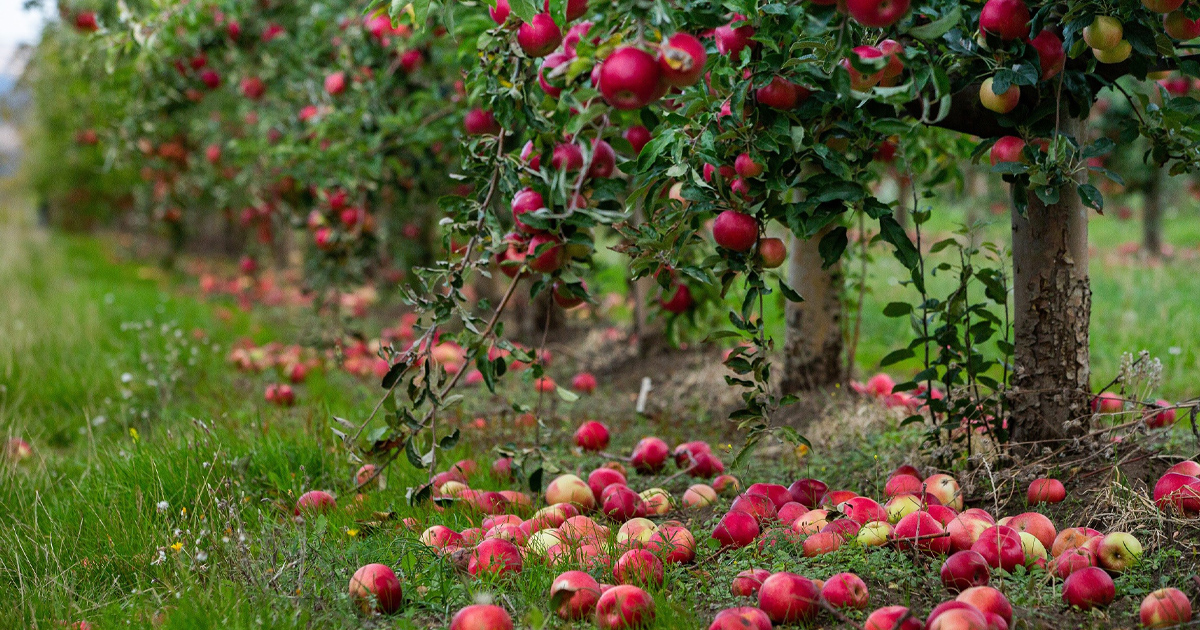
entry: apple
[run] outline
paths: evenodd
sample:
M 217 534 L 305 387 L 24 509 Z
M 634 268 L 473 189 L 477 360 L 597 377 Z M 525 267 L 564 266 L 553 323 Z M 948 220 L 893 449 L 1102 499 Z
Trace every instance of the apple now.
M 669 450 L 668 445 L 661 439 L 654 437 L 646 437 L 636 444 L 631 456 L 631 464 L 640 473 L 647 474 L 660 472 L 666 460 Z
M 458 611 L 452 619 L 449 630 L 513 630 L 513 623 L 510 616 L 502 607 L 494 605 L 470 605 Z
M 920 630 L 924 629 L 924 623 L 920 618 L 913 615 L 908 608 L 901 606 L 887 606 L 875 610 L 867 618 L 863 627 L 864 630 Z
M 584 162 L 584 158 L 582 150 L 577 144 L 564 142 L 556 145 L 552 153 L 551 164 L 554 169 L 559 171 L 574 172 L 580 170 L 583 166 Z
M 957 511 L 963 509 L 963 500 L 959 484 L 952 476 L 945 474 L 936 474 L 927 478 L 924 482 L 925 492 L 936 497 L 941 505 L 952 508 Z
M 984 585 L 979 585 L 964 590 L 957 596 L 955 601 L 970 604 L 985 615 L 993 614 L 1003 619 L 1007 626 L 1011 626 L 1013 611 L 1011 604 L 1004 594 L 992 587 Z
M 865 75 L 856 68 L 849 58 L 841 60 L 840 65 L 846 69 L 850 76 L 850 82 L 852 90 L 864 92 L 873 88 L 883 79 L 884 69 L 874 73 Z M 880 49 L 872 46 L 858 46 L 852 50 L 852 54 L 856 55 L 860 61 L 870 66 L 872 62 L 883 58 L 884 54 Z
M 1110 50 L 1117 47 L 1124 38 L 1122 23 L 1116 17 L 1096 15 L 1091 24 L 1083 28 L 1083 38 L 1087 45 L 1096 50 Z
M 827 579 L 821 589 L 821 596 L 834 608 L 866 609 L 868 603 L 869 593 L 865 582 L 859 577 L 852 573 L 838 573 Z
M 784 110 L 790 110 L 809 96 L 808 90 L 780 76 L 774 76 L 768 84 L 755 90 L 756 101 L 761 105 L 775 109 Z
M 676 282 L 671 290 L 665 290 L 660 300 L 660 305 L 666 311 L 678 315 L 688 310 L 694 303 L 690 290 L 686 285 Z
M 744 547 L 748 545 L 759 535 L 760 531 L 757 519 L 749 513 L 737 511 L 731 511 L 724 515 L 720 520 L 714 530 L 711 537 L 719 541 L 723 547 Z
M 971 549 L 981 554 L 992 568 L 998 568 L 1011 572 L 1016 566 L 1025 564 L 1024 550 L 1018 532 L 1006 526 L 998 525 L 984 530 L 976 542 L 972 545 Z
M 1049 504 L 1056 504 L 1065 500 L 1066 494 L 1065 488 L 1060 480 L 1047 478 L 1039 478 L 1030 483 L 1027 493 L 1027 504 L 1032 506 L 1044 503 Z
M 646 513 L 650 515 L 663 515 L 670 511 L 671 507 L 671 495 L 665 490 L 661 488 L 651 488 L 638 493 L 645 505 Z
M 587 618 L 592 614 L 600 597 L 600 585 L 592 576 L 585 572 L 576 570 L 564 572 L 555 578 L 550 589 L 550 604 L 560 618 L 567 620 L 575 620 Z
M 1126 61 L 1132 54 L 1132 44 L 1127 40 L 1121 40 L 1118 45 L 1110 49 L 1092 49 L 1093 55 L 1100 63 L 1107 64 L 1117 64 Z
M 1024 161 L 1023 154 L 1023 150 L 1026 144 L 1024 140 L 1016 136 L 1005 136 L 997 140 L 989 152 L 989 159 L 992 167 L 999 163 L 1016 162 L 1020 162 Z
M 982 84 L 980 88 L 980 100 L 982 105 L 987 109 L 997 113 L 1005 114 L 1011 112 L 1019 104 L 1020 98 L 1020 88 L 1016 85 L 1010 85 L 1006 91 L 1000 94 L 996 94 L 992 89 L 993 79 L 988 77 Z
M 1124 401 L 1118 394 L 1111 392 L 1103 392 L 1092 400 L 1092 408 L 1093 412 L 1104 413 L 1121 413 L 1124 409 Z
M 593 452 L 605 450 L 609 443 L 609 429 L 602 423 L 595 421 L 588 421 L 581 425 L 575 433 L 574 437 L 576 445 L 585 451 Z
M 618 584 L 631 584 L 644 585 L 649 584 L 662 585 L 664 568 L 662 561 L 647 549 L 631 549 L 620 556 L 613 566 L 612 573 L 615 580 Z
M 636 516 L 641 516 L 646 513 L 645 504 L 641 497 L 637 493 L 623 485 L 614 484 L 605 492 L 606 496 L 603 501 L 602 510 L 605 515 L 618 522 L 624 522 Z
M 599 88 L 606 101 L 615 108 L 625 110 L 639 109 L 649 104 L 658 98 L 661 75 L 659 64 L 651 54 L 639 48 L 631 46 L 624 46 L 617 49 L 601 63 L 599 74 Z
M 664 41 L 659 49 L 658 63 L 662 79 L 666 84 L 675 87 L 685 87 L 695 84 L 703 74 L 707 58 L 707 54 L 704 45 L 695 37 L 687 33 L 676 33 Z
M 891 524 L 883 520 L 873 521 L 863 524 L 858 533 L 856 539 L 859 545 L 868 547 L 883 546 L 890 543 L 894 533 L 894 529 Z
M 935 518 L 944 528 L 958 516 L 958 513 L 952 508 L 931 503 L 926 506 L 925 511 Z
M 800 504 L 793 501 L 790 501 L 779 508 L 777 512 L 777 518 L 781 523 L 790 524 L 802 516 L 810 510 Z
M 791 495 L 793 501 L 797 502 L 806 507 L 811 509 L 818 506 L 822 497 L 828 492 L 828 486 L 824 482 L 814 479 L 801 479 L 794 482 L 788 487 L 788 491 Z
M 314 514 L 327 513 L 336 508 L 336 501 L 330 493 L 319 490 L 315 490 L 304 493 L 297 501 L 295 511 L 297 515 L 302 513 L 309 514 Z
M 1020 531 L 1019 535 L 1021 539 L 1022 547 L 1025 557 L 1025 562 L 1027 566 L 1032 566 L 1041 562 L 1040 566 L 1044 566 L 1045 562 L 1048 558 L 1047 552 L 1045 547 L 1037 537 L 1027 531 Z
M 1099 531 L 1088 528 L 1079 527 L 1075 528 L 1067 528 L 1061 531 L 1056 537 L 1051 547 L 1051 556 L 1057 556 L 1068 550 L 1083 547 L 1087 542 L 1093 538 L 1102 537 Z
M 746 178 L 753 178 L 762 174 L 766 167 L 761 163 L 756 161 L 749 153 L 743 152 L 736 157 L 734 165 L 736 173 L 740 176 Z
M 419 536 L 419 541 L 427 546 L 437 549 L 443 549 L 449 547 L 457 547 L 463 545 L 463 536 L 457 532 L 443 525 L 432 525 Z
M 920 500 L 916 496 L 909 494 L 901 494 L 891 498 L 884 506 L 889 522 L 897 523 L 903 518 L 913 513 L 920 511 L 923 506 Z
M 1175 510 L 1185 514 L 1193 514 L 1200 511 L 1200 479 L 1193 476 L 1178 473 L 1168 472 L 1157 481 L 1152 494 L 1156 506 L 1162 511 Z
M 568 518 L 558 528 L 561 534 L 569 540 L 576 541 L 585 541 L 589 539 L 599 539 L 608 537 L 608 528 L 597 523 L 587 516 L 581 515 L 576 515 Z
M 983 31 L 996 35 L 1005 41 L 1009 41 L 1028 37 L 1030 30 L 1029 24 L 1031 17 L 1029 10 L 1023 0 L 988 0 L 982 9 L 980 16 L 980 27 Z
M 684 527 L 664 524 L 655 531 L 645 545 L 646 549 L 661 557 L 664 563 L 687 563 L 695 559 L 695 539 L 690 530 Z
M 1071 574 L 1083 568 L 1096 566 L 1096 562 L 1092 553 L 1089 549 L 1081 548 L 1073 548 L 1066 550 L 1057 556 L 1053 562 L 1052 573 L 1061 579 L 1065 579 Z
M 853 497 L 837 505 L 836 509 L 848 518 L 861 524 L 865 524 L 872 521 L 887 521 L 887 511 L 875 501 L 867 497 Z
M 717 476 L 712 483 L 712 487 L 716 490 L 718 494 L 723 494 L 736 493 L 740 491 L 741 487 L 740 481 L 733 475 L 726 474 Z
M 1179 9 L 1183 4 L 1184 0 L 1142 0 L 1142 5 L 1152 12 L 1164 14 L 1170 13 Z
M 672 452 L 672 456 L 677 467 L 681 469 L 687 469 L 694 463 L 695 457 L 702 453 L 711 453 L 711 447 L 707 442 L 701 441 L 684 442 L 677 445 Z
M 763 610 L 774 624 L 787 624 L 791 625 L 814 618 L 821 609 L 820 604 L 821 593 L 815 584 L 807 578 L 793 573 L 779 572 L 773 574 L 764 580 L 759 591 L 759 608 Z
M 940 570 L 940 575 L 943 585 L 952 591 L 958 592 L 974 586 L 986 586 L 990 579 L 990 567 L 982 555 L 974 551 L 967 550 L 957 552 L 949 556 L 943 564 Z
M 652 138 L 650 131 L 645 127 L 641 125 L 634 125 L 625 130 L 622 137 L 628 141 L 632 147 L 635 155 L 640 154 L 641 150 Z
M 767 496 L 751 492 L 748 490 L 733 501 L 730 512 L 744 512 L 755 517 L 760 525 L 769 521 L 776 519 L 777 511 L 773 502 Z
M 525 188 L 516 194 L 512 200 L 511 207 L 516 228 L 521 232 L 528 234 L 536 234 L 541 232 L 541 230 L 528 225 L 522 222 L 520 218 L 523 214 L 547 207 L 541 194 L 531 188 Z
M 545 496 L 548 504 L 566 503 L 578 505 L 585 510 L 593 509 L 596 504 L 596 499 L 587 483 L 575 475 L 569 474 L 564 474 L 552 480 L 546 489 Z
M 1042 31 L 1028 42 L 1037 52 L 1042 73 L 1041 80 L 1045 81 L 1055 76 L 1063 70 L 1065 66 L 1066 54 L 1063 40 L 1052 31 L 1047 29 Z
M 344 72 L 335 72 L 326 76 L 324 82 L 324 87 L 327 93 L 331 95 L 336 96 L 344 92 L 346 85 L 346 77 Z
M 517 39 L 519 45 L 525 53 L 534 58 L 544 57 L 554 51 L 562 41 L 562 32 L 549 13 L 541 13 L 533 16 L 530 22 L 521 24 L 518 30 Z
M 1185 460 L 1174 465 L 1167 469 L 1166 473 L 1177 473 L 1196 477 L 1200 477 L 1200 463 L 1189 460 Z
M 725 210 L 719 214 L 713 224 L 712 231 L 717 245 L 723 248 L 738 252 L 745 252 L 750 250 L 758 240 L 759 230 L 758 221 L 753 216 L 734 210 Z
M 1130 534 L 1122 532 L 1108 533 L 1103 537 L 1097 547 L 1097 564 L 1104 569 L 1116 573 L 1122 573 L 1140 561 L 1143 551 L 1140 541 Z
M 1186 594 L 1175 588 L 1164 588 L 1152 592 L 1144 598 L 1139 609 L 1139 614 L 1141 625 L 1147 628 L 1166 628 L 1176 626 L 1191 621 L 1192 615 L 1191 604 Z
M 718 457 L 710 452 L 702 452 L 697 454 L 691 464 L 687 469 L 687 473 L 692 477 L 703 478 L 707 479 L 724 472 L 724 465 Z
M 843 536 L 831 532 L 822 531 L 812 534 L 805 538 L 802 545 L 804 557 L 814 557 L 835 551 L 841 546 L 844 541 Z
M 468 566 L 468 573 L 473 576 L 484 574 L 491 574 L 499 576 L 522 572 L 522 562 L 520 549 L 512 542 L 503 538 L 488 538 L 478 544 L 473 550 L 470 556 Z
M 941 524 L 931 515 L 927 512 L 917 511 L 904 516 L 895 526 L 894 533 L 894 539 L 900 549 L 918 549 L 928 553 L 939 554 L 948 552 L 950 542 L 948 536 L 940 536 L 946 532 Z
M 1144 413 L 1144 421 L 1148 428 L 1160 428 L 1174 424 L 1176 420 L 1177 412 L 1172 403 L 1161 399 L 1150 405 L 1149 405 Z
M 958 515 L 949 523 L 944 526 L 951 539 L 951 548 L 955 550 L 968 550 L 984 531 L 995 524 L 990 514 L 978 508 L 971 508 Z
M 1167 34 L 1173 38 L 1185 41 L 1200 37 L 1200 20 L 1194 20 L 1187 17 L 1180 11 L 1174 11 L 1164 17 L 1164 28 Z
M 243 95 L 252 100 L 259 100 L 265 93 L 266 87 L 264 83 L 260 78 L 254 77 L 247 77 L 242 80 L 240 85 Z
M 758 253 L 764 269 L 772 269 L 780 267 L 786 262 L 788 253 L 786 246 L 781 239 L 773 237 L 767 237 L 759 240 L 758 247 Z
M 734 14 L 729 24 L 717 27 L 713 31 L 716 47 L 720 55 L 738 56 L 746 47 L 755 45 L 751 40 L 756 30 L 746 22 L 746 18 L 738 14 Z M 741 26 L 734 28 L 733 23 L 744 22 Z
M 1083 610 L 1106 606 L 1115 599 L 1115 586 L 1111 577 L 1102 569 L 1095 567 L 1086 567 L 1072 573 L 1065 580 L 1062 591 L 1062 597 L 1065 603 Z
M 845 5 L 846 12 L 854 19 L 864 26 L 871 28 L 886 28 L 896 23 L 908 13 L 910 6 L 910 0 L 846 0 Z
M 897 474 L 890 477 L 885 484 L 884 493 L 886 497 L 891 498 L 901 495 L 918 495 L 923 492 L 923 483 L 919 478 L 904 474 Z
M 397 611 L 402 604 L 403 594 L 401 586 L 392 569 L 384 564 L 369 564 L 359 568 L 353 575 L 349 584 L 349 596 L 366 613 L 377 611 L 387 614 Z
M 708 630 L 771 630 L 772 626 L 770 619 L 761 609 L 754 607 L 735 607 L 718 612 Z
M 1019 532 L 1029 532 L 1039 540 L 1045 549 L 1052 548 L 1057 534 L 1053 523 L 1045 516 L 1036 512 L 1027 512 L 1014 516 L 1006 525 Z
M 815 509 L 807 512 L 791 523 L 791 530 L 799 534 L 813 534 L 818 532 L 828 524 L 828 511 L 821 509 Z
M 497 25 L 503 25 L 506 21 L 511 11 L 511 7 L 508 0 L 495 0 L 495 7 L 489 7 L 489 15 Z
M 614 171 L 616 158 L 615 153 L 611 146 L 605 141 L 597 138 L 593 141 L 592 148 L 592 161 L 588 171 L 589 177 L 596 178 L 606 178 L 611 177 Z
M 730 591 L 734 596 L 741 597 L 751 597 L 757 594 L 762 584 L 767 578 L 771 576 L 771 572 L 765 569 L 750 569 L 739 572 L 730 585 Z
M 767 497 L 777 509 L 789 503 L 794 502 L 794 499 L 788 489 L 780 484 L 760 483 L 756 483 L 747 488 L 745 494 L 759 494 Z
M 712 487 L 705 484 L 692 484 L 684 493 L 682 497 L 682 501 L 685 506 L 692 508 L 697 508 L 706 507 L 714 503 L 717 498 L 717 493 Z
M 559 269 L 565 262 L 565 251 L 559 238 L 548 234 L 536 234 L 529 241 L 526 254 L 526 262 L 531 270 L 542 273 L 551 273 Z
M 616 540 L 619 545 L 637 546 L 649 541 L 657 530 L 657 525 L 652 521 L 643 517 L 629 519 L 619 528 Z
M 646 627 L 653 623 L 655 616 L 655 606 L 654 599 L 642 589 L 632 585 L 617 585 L 603 592 L 596 606 L 596 625 L 601 630 L 622 630 Z

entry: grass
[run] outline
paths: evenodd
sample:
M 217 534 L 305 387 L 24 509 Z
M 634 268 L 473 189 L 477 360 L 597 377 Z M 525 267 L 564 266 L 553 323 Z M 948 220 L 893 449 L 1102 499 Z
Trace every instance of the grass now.
M 513 612 L 519 628 L 590 628 L 590 623 L 565 624 L 553 616 L 545 595 L 557 570 L 530 559 L 518 578 L 468 578 L 421 544 L 400 519 L 465 528 L 479 519 L 462 508 L 408 507 L 404 493 L 425 478 L 402 461 L 388 470 L 385 487 L 356 500 L 351 494 L 354 463 L 328 431 L 330 415 L 361 418 L 378 389 L 337 371 L 311 375 L 293 409 L 264 404 L 261 390 L 276 375 L 235 373 L 225 359 L 238 338 L 291 339 L 297 315 L 262 308 L 221 318 L 217 306 L 188 297 L 184 280 L 120 258 L 109 241 L 36 232 L 10 205 L 0 215 L 0 325 L 0 432 L 29 439 L 36 454 L 23 464 L 0 466 L 0 627 L 59 628 L 59 623 L 87 619 L 97 628 L 442 628 L 462 605 L 489 599 Z M 793 544 L 714 555 L 705 540 L 723 509 L 673 512 L 702 541 L 697 564 L 669 566 L 664 586 L 651 589 L 658 607 L 657 628 L 702 629 L 720 608 L 751 603 L 729 595 L 728 584 L 737 572 L 754 566 L 823 578 L 852 570 L 867 579 L 874 607 L 899 603 L 926 611 L 947 596 L 935 577 L 939 560 L 849 545 L 832 554 L 806 559 Z M 1102 256 L 1094 270 L 1098 322 L 1131 310 L 1143 325 L 1093 332 L 1115 347 L 1183 348 L 1168 365 L 1165 391 L 1178 397 L 1195 390 L 1186 377 L 1195 373 L 1196 349 L 1187 335 L 1188 296 L 1197 294 L 1189 260 L 1158 268 L 1109 263 Z M 744 480 L 786 482 L 809 475 L 879 497 L 887 470 L 912 458 L 921 435 L 897 428 L 895 418 L 868 407 L 868 430 L 831 418 L 833 438 L 802 460 L 783 451 L 753 459 L 735 474 Z M 997 578 L 1027 627 L 1128 627 L 1142 595 L 1161 584 L 1180 586 L 1195 569 L 1174 544 L 1151 544 L 1144 564 L 1117 579 L 1120 598 L 1105 614 L 1063 613 L 1057 584 L 1040 574 Z M 614 429 L 613 452 L 626 453 L 643 434 L 658 434 L 668 440 L 707 439 L 717 445 L 728 429 L 705 410 L 679 410 L 649 420 L 614 413 L 604 394 L 559 407 L 545 422 L 549 456 L 565 470 L 585 474 L 605 459 L 572 454 L 564 444 L 579 418 L 600 417 Z M 370 561 L 395 567 L 405 590 L 405 605 L 398 615 L 372 618 L 358 613 L 345 594 L 351 572 Z M 904 291 L 886 281 L 898 268 L 883 258 L 873 267 L 876 287 L 863 329 L 871 332 L 859 355 L 865 370 L 904 333 L 875 312 Z M 494 419 L 486 432 L 474 432 L 444 458 L 474 458 L 486 467 L 494 444 L 529 441 L 529 434 Z M 339 494 L 339 510 L 297 522 L 291 512 L 297 496 L 314 488 Z M 1111 517 L 1079 499 L 1053 513 L 1059 524 L 1111 524 Z M 664 475 L 630 478 L 637 490 L 661 485 L 678 497 L 691 481 Z M 461 420 L 498 408 L 499 401 L 473 395 Z M 1093 236 L 1110 246 L 1124 231 L 1099 220 Z M 1170 238 L 1182 243 L 1191 229 L 1182 216 L 1169 222 Z M 1153 518 L 1133 525 L 1146 543 L 1159 540 Z M 471 483 L 482 490 L 516 487 L 486 475 Z M 1097 347 L 1098 373 L 1116 356 Z M 813 627 L 835 627 L 827 615 Z

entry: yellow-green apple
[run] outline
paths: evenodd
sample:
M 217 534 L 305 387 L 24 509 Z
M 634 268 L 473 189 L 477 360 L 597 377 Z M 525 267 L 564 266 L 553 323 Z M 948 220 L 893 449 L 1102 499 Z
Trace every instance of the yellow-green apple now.
M 1097 15 L 1090 24 L 1083 29 L 1083 39 L 1089 47 L 1099 50 L 1108 50 L 1117 47 L 1124 37 L 1122 24 L 1116 17 Z
M 1127 40 L 1121 40 L 1117 46 L 1107 50 L 1097 49 L 1092 50 L 1094 56 L 1100 63 L 1107 64 L 1117 64 L 1126 61 L 1132 55 L 1132 44 Z
M 791 526 L 792 531 L 801 534 L 813 534 L 819 531 L 828 524 L 828 514 L 827 510 L 817 509 L 805 513 L 795 520 Z
M 648 519 L 644 518 L 634 518 L 627 521 L 619 528 L 616 539 L 619 545 L 623 545 L 636 546 L 649 541 L 657 529 L 657 525 Z
M 889 522 L 897 523 L 903 518 L 908 515 L 921 510 L 922 506 L 920 499 L 913 495 L 909 494 L 901 494 L 891 498 L 884 506 Z
M 1046 548 L 1037 537 L 1027 531 L 1020 531 L 1019 535 L 1021 539 L 1022 547 L 1025 557 L 1025 562 L 1028 567 L 1035 564 L 1040 560 L 1044 563 L 1048 558 Z
M 1189 18 L 1181 11 L 1175 11 L 1164 17 L 1164 29 L 1167 34 L 1173 38 L 1186 41 L 1200 37 L 1200 20 L 1194 20 Z
M 996 93 L 993 89 L 993 77 L 984 80 L 980 87 L 979 94 L 981 104 L 987 109 L 997 113 L 1006 114 L 1015 109 L 1019 102 L 1021 92 L 1018 85 L 1010 85 L 1003 93 Z
M 650 488 L 639 493 L 639 495 L 645 504 L 646 515 L 663 515 L 670 511 L 671 507 L 671 496 L 667 491 L 661 488 Z
M 545 493 L 546 502 L 550 504 L 565 503 L 576 505 L 585 510 L 592 510 L 596 505 L 596 498 L 588 484 L 578 477 L 572 474 L 566 474 L 556 477 L 547 487 Z
M 1143 551 L 1140 541 L 1130 534 L 1122 532 L 1116 532 L 1105 535 L 1097 547 L 1097 564 L 1104 569 L 1116 573 L 1122 573 L 1140 561 Z
M 887 521 L 880 520 L 866 523 L 860 528 L 856 538 L 859 545 L 871 547 L 883 546 L 889 543 L 894 533 L 894 527 Z
M 717 476 L 713 481 L 712 486 L 717 493 L 721 495 L 740 492 L 741 485 L 738 479 L 732 475 L 725 474 Z

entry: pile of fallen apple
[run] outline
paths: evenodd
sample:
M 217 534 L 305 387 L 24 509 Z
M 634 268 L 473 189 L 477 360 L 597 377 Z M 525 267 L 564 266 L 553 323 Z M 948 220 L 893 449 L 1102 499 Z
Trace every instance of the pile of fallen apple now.
M 789 486 L 758 482 L 743 490 L 706 442 L 688 442 L 671 450 L 663 440 L 649 436 L 638 443 L 628 461 L 639 474 L 658 474 L 672 455 L 681 472 L 714 481 L 691 485 L 677 501 L 664 489 L 631 490 L 624 464 L 612 461 L 590 472 L 586 481 L 573 474 L 558 475 L 545 489 L 546 506 L 535 511 L 532 497 L 519 491 L 479 491 L 467 485 L 481 470 L 473 460 L 463 460 L 431 479 L 437 494 L 480 516 L 480 526 L 460 531 L 432 524 L 419 535 L 419 541 L 447 557 L 465 557 L 469 575 L 518 575 L 527 562 L 564 568 L 548 592 L 552 609 L 565 620 L 592 618 L 601 630 L 650 627 L 655 619 L 655 600 L 642 587 L 662 585 L 665 564 L 694 562 L 697 537 L 679 521 L 654 522 L 647 517 L 715 505 L 720 494 L 737 494 L 710 534 L 724 550 L 757 544 L 760 549 L 777 544 L 795 545 L 807 557 L 830 553 L 845 545 L 898 548 L 909 553 L 946 557 L 940 571 L 941 582 L 954 597 L 923 616 L 902 606 L 879 607 L 866 618 L 866 630 L 1004 630 L 1012 626 L 1012 607 L 1004 594 L 988 585 L 994 571 L 1045 571 L 1062 580 L 1062 600 L 1083 610 L 1110 605 L 1116 595 L 1112 574 L 1120 574 L 1141 560 L 1142 546 L 1134 536 L 1121 532 L 1104 533 L 1084 527 L 1057 528 L 1051 520 L 1035 510 L 997 520 L 982 508 L 964 508 L 959 483 L 947 473 L 923 477 L 914 466 L 901 466 L 886 480 L 884 504 L 849 490 L 832 490 L 819 479 L 800 479 Z M 719 611 L 709 630 L 770 628 L 775 624 L 793 624 L 844 609 L 867 609 L 870 597 L 865 582 L 853 573 L 839 573 L 821 581 L 793 573 L 751 569 L 740 572 L 729 587 L 734 596 L 757 598 L 757 604 Z M 350 581 L 350 595 L 365 611 L 394 612 L 402 605 L 401 584 L 389 566 L 374 563 L 360 568 Z M 1200 513 L 1200 464 L 1188 460 L 1165 474 L 1155 490 L 1155 499 L 1163 509 Z M 1160 629 L 1191 620 L 1189 598 L 1174 587 L 1152 592 L 1140 605 L 1141 625 Z M 513 629 L 509 612 L 496 605 L 472 605 L 455 614 L 450 630 Z M 1027 499 L 1030 506 L 1064 501 L 1067 492 L 1060 481 L 1043 477 L 1029 484 Z M 586 451 L 602 452 L 609 443 L 608 429 L 600 422 L 586 422 L 576 431 L 575 444 Z M 334 500 L 327 492 L 315 491 L 300 497 L 297 513 L 333 508 Z M 492 465 L 493 474 L 506 480 L 512 477 L 512 461 L 503 457 Z M 370 478 L 375 470 L 365 466 L 358 477 Z M 419 529 L 415 519 L 404 519 L 407 528 Z

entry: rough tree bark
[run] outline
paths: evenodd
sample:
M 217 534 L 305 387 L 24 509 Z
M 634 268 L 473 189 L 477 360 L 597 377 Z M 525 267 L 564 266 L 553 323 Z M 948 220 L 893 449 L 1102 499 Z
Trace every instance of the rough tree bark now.
M 1079 198 L 1073 185 L 1066 185 L 1060 192 L 1058 204 L 1045 205 L 1031 190 L 1026 215 L 1012 211 L 1014 314 L 1014 368 L 1011 398 L 1012 436 L 1016 442 L 1032 442 L 1070 438 L 1086 432 L 1090 398 L 1088 329 L 1091 303 L 1088 269 L 1088 211 Z M 1068 122 L 1065 131 L 1080 139 L 1084 130 L 1083 121 Z
M 786 331 L 781 389 L 785 393 L 818 389 L 839 383 L 843 375 L 842 359 L 844 348 L 842 325 L 841 274 L 838 265 L 822 270 L 823 262 L 818 247 L 822 233 L 808 239 L 792 239 L 788 273 L 789 284 L 805 299 L 799 303 L 788 302 L 785 309 Z
M 1158 169 L 1154 169 L 1143 187 L 1143 250 L 1147 255 L 1158 258 L 1162 256 L 1162 226 L 1161 222 L 1162 202 L 1162 172 Z

